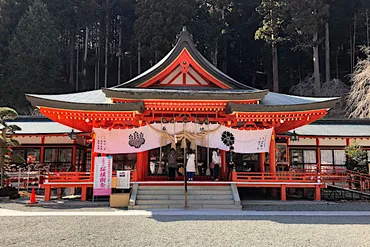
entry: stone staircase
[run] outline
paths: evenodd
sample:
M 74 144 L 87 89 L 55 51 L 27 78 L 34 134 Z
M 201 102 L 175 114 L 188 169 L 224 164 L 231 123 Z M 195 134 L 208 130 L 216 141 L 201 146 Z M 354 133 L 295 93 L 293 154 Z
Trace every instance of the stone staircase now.
M 134 184 L 130 200 L 130 209 L 171 209 L 173 208 L 184 209 L 184 186 L 141 186 L 136 184 L 136 187 Z M 188 207 L 191 209 L 239 209 L 243 208 L 240 203 L 239 195 L 235 184 L 220 186 L 188 186 Z

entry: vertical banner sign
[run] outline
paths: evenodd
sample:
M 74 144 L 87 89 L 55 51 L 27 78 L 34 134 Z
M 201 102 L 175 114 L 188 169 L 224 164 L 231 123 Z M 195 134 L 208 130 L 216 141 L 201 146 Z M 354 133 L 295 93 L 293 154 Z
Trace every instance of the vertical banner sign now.
M 117 171 L 117 177 L 118 183 L 117 188 L 122 189 L 129 189 L 130 187 L 130 171 Z
M 109 195 L 111 194 L 112 172 L 112 157 L 108 156 L 104 157 L 95 157 L 94 179 L 93 195 L 96 196 L 104 196 Z

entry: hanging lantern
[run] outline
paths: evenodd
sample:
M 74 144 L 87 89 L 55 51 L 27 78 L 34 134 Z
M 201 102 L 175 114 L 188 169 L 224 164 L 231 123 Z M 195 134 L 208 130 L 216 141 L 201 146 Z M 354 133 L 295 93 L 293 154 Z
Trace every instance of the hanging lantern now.
M 296 134 L 295 129 L 290 137 L 290 141 L 294 142 L 299 141 L 299 137 L 297 133 Z
M 68 132 L 68 137 L 72 140 L 76 140 L 77 138 L 77 134 L 74 130 L 73 128 L 72 130 L 69 134 Z

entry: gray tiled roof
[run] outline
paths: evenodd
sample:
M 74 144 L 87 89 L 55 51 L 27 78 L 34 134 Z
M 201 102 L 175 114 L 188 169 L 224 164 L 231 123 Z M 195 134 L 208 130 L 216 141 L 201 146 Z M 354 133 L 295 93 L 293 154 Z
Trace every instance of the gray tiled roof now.
M 311 124 L 294 129 L 298 135 L 307 136 L 325 136 L 362 137 L 370 137 L 370 121 L 366 120 L 350 119 L 339 119 L 335 120 L 321 120 Z M 294 132 L 291 129 L 290 133 Z
M 329 101 L 333 100 L 338 99 L 337 97 L 329 98 L 324 98 L 304 97 L 291 95 L 269 92 L 265 97 L 265 98 L 261 100 L 261 104 L 264 105 L 287 105 L 304 104 L 315 103 Z
M 87 103 L 98 104 L 111 104 L 111 100 L 110 99 L 106 97 L 102 90 L 95 90 L 91 91 L 76 93 L 65 94 L 51 95 L 44 95 L 26 94 L 33 97 L 52 100 L 65 102 L 78 103 L 84 103 L 89 104 Z
M 22 130 L 20 131 L 16 131 L 16 134 L 63 134 L 68 133 L 72 131 L 72 128 L 69 127 L 56 122 L 54 122 L 44 117 L 25 116 L 21 116 L 16 119 L 17 120 L 11 121 L 9 121 L 8 124 L 16 125 L 20 127 Z M 75 130 L 73 131 L 77 132 L 81 131 Z
M 103 90 L 95 90 L 91 91 L 77 93 L 64 94 L 54 95 L 38 95 L 28 94 L 31 96 L 38 98 L 58 101 L 65 102 L 77 103 L 106 104 L 111 104 L 111 100 L 104 94 Z M 338 98 L 324 98 L 304 97 L 270 92 L 261 100 L 261 105 L 284 105 L 307 104 L 312 103 L 323 102 L 333 100 Z M 111 90 L 122 91 L 134 91 L 141 92 L 154 93 L 158 91 L 168 92 L 175 91 L 173 92 L 180 91 L 183 93 L 210 93 L 210 91 L 214 91 L 214 93 L 237 93 L 243 91 L 243 90 L 230 90 L 214 89 L 212 90 L 208 89 L 204 89 L 195 91 L 187 89 L 183 90 L 179 89 L 155 89 L 137 88 L 133 89 L 125 88 L 110 88 Z M 262 92 L 262 90 L 256 89 L 255 92 Z M 249 90 L 244 90 L 246 94 Z

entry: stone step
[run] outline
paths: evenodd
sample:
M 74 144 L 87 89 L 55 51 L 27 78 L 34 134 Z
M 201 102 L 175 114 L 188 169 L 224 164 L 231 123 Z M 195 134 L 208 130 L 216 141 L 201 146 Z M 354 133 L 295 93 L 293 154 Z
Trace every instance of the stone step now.
M 136 203 L 136 205 L 184 205 L 184 200 L 137 200 Z M 234 201 L 232 200 L 188 200 L 188 205 L 235 205 Z
M 137 196 L 137 200 L 184 200 L 184 195 L 144 195 L 140 194 Z M 231 194 L 222 195 L 216 194 L 212 194 L 210 195 L 188 195 L 188 199 L 191 200 L 233 200 L 233 195 Z
M 184 191 L 183 190 L 179 191 L 171 191 L 155 190 L 142 190 L 139 188 L 137 195 L 179 195 L 184 194 Z M 192 191 L 188 191 L 188 194 L 191 195 L 232 195 L 232 191 L 230 190 L 215 191 L 211 190 L 210 191 L 202 190 L 203 191 L 198 190 L 194 190 Z
M 184 190 L 184 186 L 139 186 L 139 190 L 147 190 L 166 191 L 182 191 Z M 230 186 L 188 186 L 188 191 L 196 191 L 200 190 L 209 191 L 220 191 L 231 190 Z
M 184 205 L 136 205 L 134 206 L 129 206 L 129 209 L 134 210 L 156 209 L 184 209 Z M 239 205 L 198 205 L 196 206 L 188 206 L 188 209 L 222 209 L 237 210 L 241 210 L 243 206 Z

